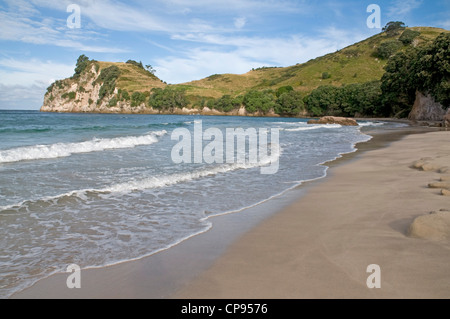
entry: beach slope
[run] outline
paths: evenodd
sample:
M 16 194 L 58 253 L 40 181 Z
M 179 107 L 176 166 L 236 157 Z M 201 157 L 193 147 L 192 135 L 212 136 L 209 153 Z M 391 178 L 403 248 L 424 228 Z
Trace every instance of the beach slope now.
M 450 240 L 444 236 L 436 237 L 432 229 L 419 239 L 411 231 L 411 226 L 416 219 L 434 212 L 444 212 L 450 209 L 450 199 L 442 189 L 428 187 L 433 183 L 447 180 L 449 172 L 445 166 L 450 166 L 450 132 L 434 132 L 425 134 L 410 135 L 388 147 L 365 152 L 355 160 L 346 162 L 332 169 L 329 177 L 322 181 L 297 202 L 246 234 L 232 245 L 209 269 L 177 292 L 173 298 L 325 298 L 450 298 Z M 446 227 L 433 217 L 433 222 L 426 226 L 437 227 L 438 232 Z M 421 161 L 429 165 L 424 168 L 417 164 Z M 373 284 L 380 284 L 381 288 L 368 288 Z M 378 265 L 380 269 L 374 271 L 371 265 Z

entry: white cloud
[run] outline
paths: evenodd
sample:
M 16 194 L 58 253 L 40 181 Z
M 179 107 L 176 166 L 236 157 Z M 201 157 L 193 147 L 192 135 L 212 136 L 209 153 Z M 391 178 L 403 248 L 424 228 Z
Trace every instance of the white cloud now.
M 8 85 L 0 84 L 0 109 L 20 109 L 35 110 L 39 109 L 42 105 L 46 88 L 44 85 L 40 85 L 36 84 L 31 86 L 17 85 Z
M 388 10 L 388 14 L 390 17 L 394 17 L 403 18 L 409 14 L 414 10 L 418 8 L 422 5 L 423 1 L 424 0 L 395 0 L 392 5 Z
M 117 53 L 128 52 L 122 48 L 118 48 L 85 44 L 93 42 L 99 39 L 99 35 L 94 32 L 87 30 L 72 30 L 66 27 L 66 20 L 51 18 L 47 17 L 43 19 L 35 7 L 28 5 L 28 9 L 18 9 L 14 6 L 10 5 L 10 11 L 0 11 L 0 40 L 17 41 L 27 43 L 42 45 L 52 45 L 67 48 L 71 48 L 83 51 L 93 52 L 110 53 Z
M 244 17 L 239 17 L 241 18 L 236 18 L 234 21 L 234 26 L 238 29 L 243 29 L 241 28 L 245 27 L 246 23 L 247 23 L 247 19 Z
M 215 1 L 207 0 L 158 0 L 161 6 L 174 7 L 188 8 L 190 12 L 229 12 L 247 12 L 251 13 L 270 12 L 297 12 L 301 10 L 304 12 L 308 6 L 308 1 L 302 0 L 213 0 Z M 140 2 L 148 3 L 148 1 L 142 1 Z
M 43 61 L 36 59 L 24 60 L 20 60 L 8 58 L 0 59 L 0 84 L 9 85 L 33 85 L 37 84 L 50 85 L 53 80 L 66 78 L 72 76 L 74 72 L 75 65 L 70 65 L 48 61 Z
M 439 26 L 440 25 L 442 28 L 449 30 L 450 28 L 450 20 L 445 21 L 440 22 Z
M 36 59 L 24 60 L 20 60 L 8 58 L 4 58 L 0 60 L 0 108 L 17 108 L 34 109 L 39 108 L 42 104 L 47 87 L 56 79 L 63 79 L 69 77 L 73 74 L 75 65 L 69 65 L 48 61 L 43 61 Z
M 305 62 L 311 59 L 330 53 L 367 38 L 368 35 L 345 31 L 334 28 L 330 28 L 321 31 L 321 36 L 315 37 L 310 37 L 299 35 L 294 35 L 282 38 L 244 37 L 227 36 L 216 34 L 197 34 L 191 33 L 174 35 L 172 39 L 200 43 L 199 47 L 181 52 L 176 56 L 172 56 L 164 59 L 158 59 L 155 64 L 158 77 L 170 83 L 181 83 L 203 78 L 215 73 L 234 73 L 239 74 L 248 72 L 252 67 L 271 66 L 289 66 Z

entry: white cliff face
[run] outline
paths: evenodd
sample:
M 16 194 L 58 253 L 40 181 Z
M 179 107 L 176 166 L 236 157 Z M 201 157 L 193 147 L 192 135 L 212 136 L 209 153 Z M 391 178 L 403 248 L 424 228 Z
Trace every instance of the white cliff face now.
M 118 101 L 116 106 L 109 106 L 110 101 L 118 92 L 118 88 L 115 87 L 114 94 L 108 95 L 99 101 L 99 94 L 101 87 L 101 83 L 95 83 L 101 72 L 97 71 L 94 64 L 91 69 L 84 72 L 76 79 L 67 79 L 60 81 L 56 81 L 50 88 L 44 98 L 44 102 L 41 108 L 42 112 L 84 113 L 159 113 L 145 106 L 145 104 L 135 107 L 131 107 L 130 101 Z

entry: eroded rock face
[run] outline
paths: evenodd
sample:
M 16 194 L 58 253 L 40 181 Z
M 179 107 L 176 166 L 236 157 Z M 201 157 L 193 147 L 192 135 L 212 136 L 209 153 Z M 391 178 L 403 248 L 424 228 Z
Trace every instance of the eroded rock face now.
M 443 123 L 443 127 L 450 128 L 450 113 L 447 113 L 444 117 Z
M 356 120 L 350 118 L 336 117 L 328 116 L 326 117 L 322 117 L 321 119 L 317 120 L 312 120 L 308 121 L 308 124 L 337 124 L 345 126 L 359 126 Z
M 421 92 L 417 91 L 416 94 L 416 99 L 412 110 L 409 116 L 409 120 L 414 121 L 442 121 L 446 113 L 443 107 L 440 103 L 436 102 L 434 98 L 430 94 L 425 95 Z

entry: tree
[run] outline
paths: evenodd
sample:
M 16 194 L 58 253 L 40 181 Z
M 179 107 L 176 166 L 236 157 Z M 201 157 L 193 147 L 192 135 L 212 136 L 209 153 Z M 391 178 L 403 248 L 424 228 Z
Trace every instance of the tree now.
M 131 107 L 135 107 L 139 106 L 145 102 L 147 98 L 145 93 L 137 92 L 136 90 L 131 96 Z
M 300 111 L 304 108 L 304 103 L 302 94 L 299 92 L 293 91 L 289 91 L 282 94 L 277 100 L 277 104 L 275 107 L 275 113 L 284 116 L 294 116 L 299 115 Z
M 82 56 L 81 54 L 77 60 L 74 77 L 79 77 L 81 74 L 87 67 L 90 61 L 88 57 L 83 54 Z
M 450 105 L 450 34 L 446 33 L 442 33 L 434 41 L 431 45 L 425 47 L 411 48 L 407 51 L 398 53 L 391 58 L 385 68 L 386 72 L 382 79 L 383 103 L 386 108 L 391 111 L 391 115 L 407 116 L 411 110 L 415 99 L 415 95 L 417 91 L 430 94 L 447 109 Z
M 403 31 L 406 27 L 404 22 L 396 21 L 392 21 L 388 23 L 387 24 L 382 30 L 384 32 L 390 37 L 398 35 L 401 31 Z
M 381 105 L 381 81 L 373 81 L 360 84 L 352 84 L 341 88 L 342 103 L 341 107 L 344 115 L 353 117 L 358 115 L 363 116 L 383 116 L 384 114 Z
M 382 83 L 381 87 L 383 92 L 382 101 L 386 109 L 390 116 L 407 116 L 411 110 L 415 99 L 416 86 L 414 77 L 411 75 L 415 74 L 415 65 L 414 60 L 416 59 L 417 51 L 415 50 L 411 50 L 408 52 L 401 52 L 393 56 L 388 62 L 385 68 L 386 71 L 382 78 Z
M 146 64 L 145 69 L 152 74 L 155 74 L 156 72 L 156 71 L 151 65 L 147 65 Z
M 283 86 L 279 88 L 276 93 L 277 98 L 279 98 L 282 94 L 287 93 L 295 90 L 294 89 L 292 86 Z
M 339 88 L 332 86 L 328 85 L 326 86 L 322 86 L 312 91 L 310 95 L 306 97 L 305 102 L 307 106 L 307 110 L 314 116 L 333 115 L 341 115 L 341 104 L 342 100 L 340 96 L 341 92 Z
M 441 33 L 435 40 L 431 46 L 419 50 L 417 55 L 415 67 L 416 67 L 417 80 L 416 84 L 419 90 L 423 92 L 428 92 L 447 109 L 450 105 L 450 33 Z
M 274 96 L 272 93 L 265 91 L 266 92 L 251 90 L 244 97 L 243 103 L 246 109 L 250 113 L 255 113 L 260 112 L 264 114 L 268 113 L 272 109 L 276 106 Z
M 155 109 L 162 110 L 169 110 L 173 111 L 175 107 L 176 108 L 182 108 L 188 105 L 189 101 L 187 99 L 185 94 L 185 90 L 177 88 L 167 87 L 163 89 L 159 88 L 153 88 L 149 99 L 148 104 Z

